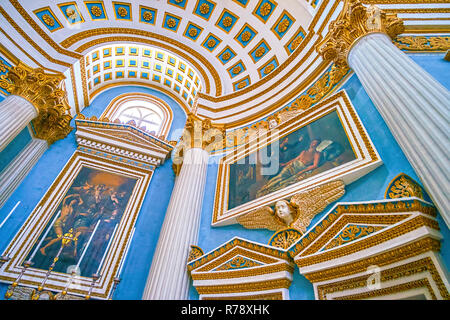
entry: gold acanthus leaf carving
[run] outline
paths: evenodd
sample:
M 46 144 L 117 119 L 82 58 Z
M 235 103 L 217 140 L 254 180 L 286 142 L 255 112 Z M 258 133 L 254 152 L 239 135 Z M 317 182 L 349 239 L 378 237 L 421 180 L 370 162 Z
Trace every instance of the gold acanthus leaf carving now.
M 303 234 L 309 225 L 314 216 L 323 211 L 328 205 L 342 197 L 345 193 L 345 184 L 340 180 L 329 182 L 299 193 L 291 197 L 290 201 L 284 200 L 280 200 L 275 203 L 275 211 L 268 206 L 261 207 L 241 216 L 236 218 L 237 222 L 247 229 L 266 229 L 274 231 L 279 231 L 288 227 L 298 230 Z
M 393 39 L 404 31 L 403 21 L 398 18 L 396 14 L 389 14 L 384 12 L 373 4 L 366 8 L 359 0 L 345 0 L 343 8 L 337 19 L 331 22 L 329 27 L 329 31 L 327 35 L 324 39 L 316 48 L 319 54 L 326 60 L 333 61 L 340 65 L 347 65 L 347 55 L 352 45 L 359 39 L 369 33 L 376 32 L 380 32 L 385 33 Z
M 411 197 L 417 197 L 422 199 L 424 198 L 422 190 L 420 186 L 414 181 L 403 175 L 397 179 L 391 187 L 389 194 L 389 198 L 394 199 L 398 198 Z
M 24 98 L 34 105 L 38 112 L 38 115 L 32 122 L 37 138 L 47 140 L 49 145 L 58 140 L 66 137 L 73 128 L 69 125 L 72 118 L 70 114 L 70 107 L 67 101 L 67 92 L 61 87 L 65 78 L 63 74 L 47 74 L 40 68 L 34 69 L 29 67 L 21 62 L 18 65 L 10 68 L 8 73 L 0 76 L 0 87 L 11 94 L 20 96 Z

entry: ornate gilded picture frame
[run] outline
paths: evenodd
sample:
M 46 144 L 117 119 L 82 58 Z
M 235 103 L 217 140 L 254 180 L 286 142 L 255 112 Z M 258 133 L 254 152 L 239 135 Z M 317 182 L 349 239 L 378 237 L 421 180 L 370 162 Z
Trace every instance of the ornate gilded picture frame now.
M 118 276 L 120 268 L 133 233 L 134 226 L 147 189 L 150 182 L 153 171 L 104 159 L 91 154 L 76 151 L 11 242 L 4 253 L 11 259 L 0 268 L 0 281 L 10 283 L 15 282 L 20 276 L 20 285 L 35 288 L 43 287 L 44 290 L 63 292 L 69 288 L 71 295 L 88 296 L 100 299 L 107 299 L 114 285 L 114 278 Z M 93 285 L 93 274 L 100 276 Z M 33 262 L 23 273 L 29 261 Z
M 332 96 L 258 136 L 224 156 L 219 163 L 212 225 L 216 226 L 227 225 L 236 223 L 236 218 L 262 206 L 272 205 L 280 199 L 284 199 L 317 185 L 336 180 L 341 180 L 346 184 L 353 182 L 382 164 L 380 157 L 360 120 L 345 91 L 340 91 Z

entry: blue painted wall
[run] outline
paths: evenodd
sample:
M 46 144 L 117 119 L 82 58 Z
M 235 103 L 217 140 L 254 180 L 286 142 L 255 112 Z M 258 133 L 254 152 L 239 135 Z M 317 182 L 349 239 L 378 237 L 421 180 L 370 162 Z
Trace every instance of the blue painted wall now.
M 346 90 L 361 120 L 380 155 L 384 164 L 365 176 L 346 187 L 346 194 L 338 201 L 359 201 L 383 199 L 387 187 L 391 180 L 401 172 L 405 173 L 420 183 L 420 181 L 416 174 L 365 91 L 357 77 L 353 75 L 341 88 Z M 208 167 L 207 179 L 198 244 L 205 253 L 219 246 L 235 236 L 266 244 L 273 233 L 266 230 L 248 230 L 238 225 L 219 227 L 211 227 L 217 173 L 218 169 L 216 156 Z M 445 86 L 449 85 L 450 81 L 448 78 L 449 62 L 445 61 L 442 54 L 429 54 L 423 55 L 415 54 L 410 57 L 420 65 Z M 298 268 L 296 268 L 293 282 L 290 288 L 290 299 L 314 299 L 313 286 L 308 280 L 298 273 Z M 444 238 L 441 251 L 445 265 L 450 266 L 450 231 L 439 215 L 438 219 Z M 315 217 L 311 223 L 312 226 L 319 220 L 331 209 L 332 204 L 320 214 Z M 193 289 L 189 298 L 195 299 L 199 297 Z
M 122 281 L 119 285 L 113 299 L 141 299 L 149 269 L 173 186 L 174 182 L 174 175 L 171 167 L 172 161 L 168 160 L 160 167 L 154 173 L 146 196 L 137 220 L 135 233 L 122 273 Z M 0 253 L 2 253 L 18 231 L 41 198 L 70 158 L 76 149 L 75 129 L 65 139 L 55 142 L 44 154 L 10 198 L 0 210 L 0 222 L 4 219 L 17 202 L 22 202 L 0 230 Z M 95 115 L 99 117 L 111 100 L 122 93 L 137 92 L 151 94 L 165 101 L 172 109 L 174 117 L 169 135 L 169 139 L 177 140 L 179 136 L 173 136 L 177 130 L 183 128 L 187 117 L 184 112 L 173 99 L 152 89 L 138 86 L 125 86 L 111 89 L 103 92 L 94 99 L 89 107 L 81 112 L 88 117 Z M 7 285 L 0 283 L 0 293 L 6 290 Z M 71 124 L 74 128 L 74 120 Z M 4 293 L 0 298 L 4 297 Z

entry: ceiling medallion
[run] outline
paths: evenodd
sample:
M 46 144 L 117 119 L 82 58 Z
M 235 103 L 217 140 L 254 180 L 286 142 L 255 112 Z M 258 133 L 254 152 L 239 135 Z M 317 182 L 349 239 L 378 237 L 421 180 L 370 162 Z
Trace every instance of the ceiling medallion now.
M 231 58 L 231 54 L 229 52 L 225 52 L 222 56 L 222 59 L 225 60 L 229 60 Z
M 171 18 L 170 17 L 167 21 L 167 25 L 171 28 L 174 28 L 176 26 L 176 22 L 175 19 Z
M 91 10 L 92 15 L 94 15 L 96 17 L 100 17 L 102 15 L 102 11 L 99 6 L 92 6 L 90 12 Z
M 71 7 L 68 7 L 65 12 L 68 18 L 72 20 L 75 20 L 77 17 L 76 11 Z
M 289 20 L 285 18 L 285 19 L 281 21 L 277 28 L 278 32 L 281 33 L 285 32 L 289 26 L 290 25 L 290 21 Z
M 251 37 L 251 33 L 249 31 L 245 31 L 242 35 L 241 37 L 242 41 L 247 42 Z
M 222 22 L 225 27 L 230 27 L 232 23 L 232 21 L 233 21 L 231 17 L 225 17 Z
M 214 39 L 210 39 L 207 43 L 208 47 L 211 48 L 215 46 L 216 45 L 216 41 Z
M 153 17 L 152 13 L 149 11 L 145 11 L 143 14 L 143 19 L 146 21 L 151 21 Z
M 241 72 L 242 68 L 240 66 L 236 66 L 236 67 L 232 69 L 232 73 L 235 74 L 239 74 L 237 73 Z
M 272 7 L 270 3 L 267 2 L 263 4 L 260 8 L 260 12 L 263 17 L 267 16 L 271 11 L 272 9 Z
M 123 17 L 127 16 L 128 12 L 126 8 L 125 7 L 122 7 L 118 8 L 117 12 L 119 15 L 119 16 Z
M 258 48 L 255 52 L 255 56 L 258 58 L 262 56 L 266 51 L 267 50 L 263 47 Z
M 264 70 L 264 74 L 267 74 L 274 70 L 275 66 L 272 64 L 268 65 Z
M 237 85 L 238 90 L 239 89 L 241 89 L 245 87 L 246 86 L 246 82 L 244 81 L 243 81 L 241 82 Z
M 42 19 L 45 23 L 46 24 L 51 27 L 53 27 L 55 24 L 55 22 L 53 18 L 48 14 L 44 14 L 42 17 Z
M 210 8 L 208 4 L 207 3 L 203 3 L 200 7 L 200 12 L 204 15 L 206 15 L 210 10 Z
M 192 28 L 189 30 L 189 34 L 191 37 L 195 37 L 198 33 L 197 29 L 193 28 Z

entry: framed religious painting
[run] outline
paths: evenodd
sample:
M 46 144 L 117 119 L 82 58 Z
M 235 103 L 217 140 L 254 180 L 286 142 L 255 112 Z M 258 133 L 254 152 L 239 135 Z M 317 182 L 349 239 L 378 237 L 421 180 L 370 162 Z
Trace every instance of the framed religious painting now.
M 382 162 L 345 91 L 340 91 L 334 95 L 258 136 L 224 156 L 219 163 L 218 173 L 212 224 L 218 226 L 236 223 L 236 218 L 262 206 L 273 205 L 275 202 L 324 183 L 341 179 L 345 184 L 349 184 L 378 167 Z
M 70 285 L 70 294 L 84 296 L 90 294 L 93 298 L 106 299 L 113 286 L 114 277 L 118 275 L 120 263 L 123 259 L 144 197 L 152 175 L 152 171 L 104 159 L 91 154 L 76 151 L 14 238 L 6 250 L 10 260 L 0 268 L 0 280 L 12 283 L 20 276 L 20 285 L 35 288 L 42 286 L 45 290 L 61 292 Z M 92 286 L 94 273 L 100 278 Z M 20 274 L 29 263 L 25 273 Z

